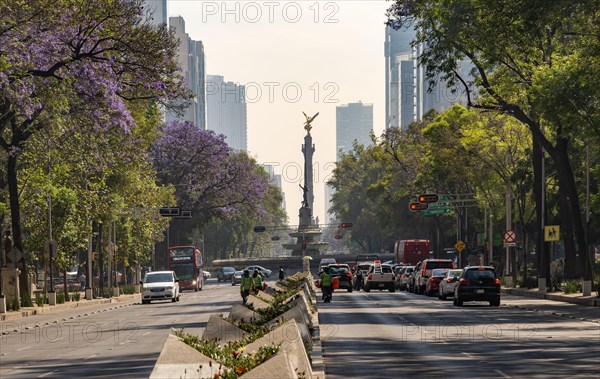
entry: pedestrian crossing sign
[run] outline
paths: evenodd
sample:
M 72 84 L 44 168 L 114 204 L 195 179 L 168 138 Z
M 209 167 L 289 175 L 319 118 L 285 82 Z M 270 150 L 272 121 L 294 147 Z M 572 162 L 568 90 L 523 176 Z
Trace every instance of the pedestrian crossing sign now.
M 544 227 L 544 241 L 548 242 L 551 241 L 559 241 L 560 237 L 560 226 L 558 225 L 550 225 Z

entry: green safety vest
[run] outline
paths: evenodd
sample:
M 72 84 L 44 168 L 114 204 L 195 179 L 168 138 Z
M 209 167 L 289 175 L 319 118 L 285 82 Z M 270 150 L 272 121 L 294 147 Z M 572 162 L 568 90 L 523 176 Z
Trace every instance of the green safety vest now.
M 253 284 L 255 288 L 262 290 L 262 277 L 259 275 L 255 276 L 257 277 L 252 277 L 253 281 Z
M 324 272 L 324 273 L 321 274 L 321 286 L 332 286 L 332 275 Z
M 248 277 L 242 276 L 241 283 L 241 290 L 250 290 L 253 282 L 251 277 Z

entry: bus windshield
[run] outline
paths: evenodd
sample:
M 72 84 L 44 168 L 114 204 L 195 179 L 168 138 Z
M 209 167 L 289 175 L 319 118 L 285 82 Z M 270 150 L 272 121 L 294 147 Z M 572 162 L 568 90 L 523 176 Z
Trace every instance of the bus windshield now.
M 194 267 L 193 265 L 181 265 L 173 264 L 172 263 L 171 268 L 176 274 L 179 279 L 186 280 L 194 279 L 195 278 Z

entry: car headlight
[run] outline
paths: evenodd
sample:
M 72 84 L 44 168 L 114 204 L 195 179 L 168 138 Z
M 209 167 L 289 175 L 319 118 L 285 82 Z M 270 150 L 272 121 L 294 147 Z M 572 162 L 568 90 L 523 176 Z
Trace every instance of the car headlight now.
M 192 283 L 194 286 L 196 284 L 196 280 L 193 280 Z
M 167 290 L 172 290 L 173 288 L 173 286 L 168 286 L 164 288 Z

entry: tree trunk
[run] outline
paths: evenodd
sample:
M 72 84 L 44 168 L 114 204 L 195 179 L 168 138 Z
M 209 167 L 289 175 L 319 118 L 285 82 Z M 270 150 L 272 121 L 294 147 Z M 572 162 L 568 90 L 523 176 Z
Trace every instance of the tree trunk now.
M 29 294 L 29 279 L 27 265 L 25 258 L 22 235 L 20 220 L 20 210 L 17 175 L 17 155 L 8 154 L 7 170 L 8 184 L 11 214 L 11 223 L 13 239 L 13 245 L 21 254 L 21 260 L 15 263 L 17 268 L 20 269 L 19 280 L 19 285 L 21 296 L 25 294 Z
M 573 273 L 574 277 L 564 276 L 571 279 L 580 278 L 583 274 L 583 263 L 584 265 L 587 249 L 587 245 L 585 229 L 581 215 L 583 214 L 581 210 L 578 192 L 575 182 L 572 167 L 568 153 L 568 140 L 560 138 L 557 144 L 558 153 L 557 158 L 560 162 L 560 176 L 561 180 L 560 187 L 565 192 L 570 208 L 570 213 L 572 224 L 572 228 L 576 244 L 574 252 L 575 256 L 575 265 L 573 270 L 569 269 L 565 267 L 565 275 L 569 272 Z
M 545 278 L 547 288 L 550 284 L 550 269 L 548 255 L 544 238 L 544 226 L 546 222 L 545 199 L 544 192 L 545 180 L 543 180 L 544 175 L 543 170 L 543 151 L 536 133 L 532 133 L 533 139 L 533 146 L 532 153 L 534 180 L 533 179 L 534 186 L 533 190 L 534 194 L 536 214 L 536 219 L 535 226 L 537 238 L 536 239 L 536 253 L 538 278 Z

